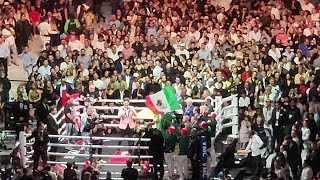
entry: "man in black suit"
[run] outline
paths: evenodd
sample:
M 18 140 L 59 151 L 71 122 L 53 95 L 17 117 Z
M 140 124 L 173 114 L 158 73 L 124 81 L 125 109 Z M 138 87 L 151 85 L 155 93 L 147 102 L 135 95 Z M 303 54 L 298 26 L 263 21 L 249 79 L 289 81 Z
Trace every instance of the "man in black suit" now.
M 43 164 L 46 165 L 48 157 L 47 156 L 47 150 L 48 146 L 49 138 L 48 132 L 44 129 L 44 123 L 42 122 L 38 122 L 37 127 L 32 133 L 31 136 L 27 137 L 27 141 L 31 140 L 33 137 L 35 140 L 33 146 L 34 153 L 33 157 L 34 163 L 34 170 L 37 170 L 40 158 L 41 157 Z
M 59 131 L 59 124 L 58 126 L 57 121 L 55 117 L 55 116 L 57 113 L 57 107 L 54 105 L 50 107 L 50 112 L 46 119 L 47 129 L 48 134 L 53 135 L 57 135 L 59 134 L 58 129 Z M 51 137 L 50 140 L 51 143 L 58 143 L 58 138 L 54 137 Z M 50 152 L 57 152 L 57 148 L 56 146 L 52 146 Z M 57 160 L 56 159 L 56 157 L 54 156 L 50 156 L 50 160 L 53 161 Z
M 51 105 L 55 105 L 58 111 L 59 110 L 62 108 L 62 101 L 60 95 L 55 91 L 53 92 L 52 93 L 52 101 L 50 105 L 53 106 Z
M 140 82 L 136 82 L 136 90 L 135 88 L 132 92 L 132 99 L 144 99 L 145 97 L 145 93 L 143 89 L 141 89 L 141 87 Z
M 152 77 L 148 80 L 147 78 L 146 82 L 147 80 L 145 87 L 145 95 L 153 94 L 159 92 L 161 89 L 161 87 L 159 83 L 158 84 L 156 78 Z
M 23 118 L 27 118 L 28 117 L 29 107 L 29 103 L 27 101 L 23 100 L 23 98 L 22 94 L 18 94 L 16 101 L 14 103 L 13 107 L 15 114 L 15 119 Z
M 36 114 L 40 121 L 44 122 L 45 124 L 45 120 L 48 115 L 50 110 L 50 105 L 49 107 L 48 101 L 46 97 L 42 97 L 42 100 L 41 101 L 36 108 Z
M 298 169 L 302 167 L 302 163 L 301 156 L 298 145 L 297 144 L 292 138 L 293 137 L 287 136 L 284 141 L 283 144 L 287 146 L 287 161 L 291 170 L 293 178 L 293 180 L 298 180 L 299 178 L 298 173 Z
M 281 108 L 280 102 L 276 102 L 275 105 L 275 107 L 272 112 L 271 118 L 269 124 L 271 124 L 273 129 L 273 132 L 271 149 L 274 150 L 275 146 L 275 142 L 276 140 L 278 145 L 280 145 L 282 143 L 283 139 L 283 133 L 282 131 L 284 130 L 285 114 L 285 113 Z
M 214 177 L 216 177 L 217 176 L 219 172 L 223 171 L 223 168 L 227 168 L 228 169 L 234 167 L 235 163 L 235 159 L 234 154 L 236 151 L 236 142 L 232 136 L 233 135 L 229 135 L 226 140 L 227 146 L 225 150 L 221 155 L 220 157 L 220 161 L 219 162 L 214 170 Z
M 133 161 L 129 160 L 127 162 L 127 168 L 123 169 L 121 173 L 121 178 L 123 178 L 125 180 L 137 180 L 138 178 L 138 173 L 137 169 L 133 168 L 132 166 L 132 162 Z
M 127 68 L 129 69 L 125 69 L 125 73 L 126 74 L 122 75 L 122 80 L 127 83 L 125 84 L 128 86 L 125 86 L 129 88 L 127 88 L 131 93 L 132 89 L 132 85 L 134 81 L 135 78 L 130 74 L 131 69 Z
M 143 50 L 143 46 L 141 42 L 140 43 L 140 39 L 139 36 L 136 36 L 135 39 L 135 41 L 132 45 L 132 47 L 135 51 L 140 58 L 141 56 L 141 54 Z
M 200 148 L 200 142 L 197 134 L 197 130 L 194 128 L 193 128 L 190 133 L 191 137 L 188 149 L 188 158 L 190 159 L 192 167 L 192 179 L 200 179 Z
M 291 99 L 290 101 L 290 105 L 287 108 L 288 118 L 284 123 L 286 124 L 284 124 L 286 128 L 285 131 L 286 135 L 290 135 L 291 133 L 292 126 L 298 121 L 302 120 L 301 119 L 300 109 L 296 106 L 296 102 L 295 99 Z
M 113 96 L 115 99 L 119 99 L 123 100 L 125 98 L 130 98 L 130 92 L 127 90 L 125 90 L 125 85 L 122 83 L 120 83 L 119 89 L 118 89 L 114 91 Z
M 158 180 L 158 171 L 160 174 L 160 179 L 163 179 L 164 173 L 164 165 L 163 167 L 164 161 L 164 148 L 163 143 L 164 145 L 164 139 L 159 129 L 150 129 L 149 132 L 151 132 L 150 135 L 151 140 L 149 144 L 149 151 L 150 153 L 153 157 L 152 161 L 154 170 L 154 175 Z M 158 166 L 159 164 L 159 168 Z
M 118 52 L 119 59 L 115 60 L 114 65 L 116 70 L 120 75 L 122 73 L 123 69 L 123 65 L 121 65 L 125 63 L 124 62 L 123 54 L 120 50 L 120 52 Z

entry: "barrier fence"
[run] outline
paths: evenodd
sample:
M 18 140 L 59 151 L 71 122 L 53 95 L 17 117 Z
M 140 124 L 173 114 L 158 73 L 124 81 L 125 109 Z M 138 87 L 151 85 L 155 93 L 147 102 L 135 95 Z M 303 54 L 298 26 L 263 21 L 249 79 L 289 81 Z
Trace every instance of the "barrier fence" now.
M 96 158 L 111 158 L 109 157 L 118 158 L 143 159 L 151 159 L 152 157 L 153 156 L 144 155 L 140 155 L 140 150 L 145 150 L 149 148 L 148 146 L 141 146 L 140 144 L 136 146 L 105 145 L 83 145 L 79 146 L 72 144 L 64 144 L 50 143 L 49 142 L 48 147 L 83 147 L 96 148 L 129 149 L 137 149 L 139 154 L 137 155 L 109 155 L 103 154 L 105 155 L 91 154 L 74 154 L 55 152 L 48 152 L 48 155 L 61 156 L 69 156 L 82 157 L 88 159 L 89 157 Z M 94 137 L 78 136 L 55 135 L 49 135 L 50 138 L 59 138 L 76 139 L 80 138 L 85 139 L 99 140 L 118 141 L 124 141 L 143 142 L 147 142 L 151 140 L 147 138 L 124 138 L 118 137 L 120 138 L 114 137 L 100 137 L 92 136 Z M 20 144 L 19 146 L 21 150 L 21 164 L 23 168 L 26 167 L 27 164 L 32 162 L 33 161 L 28 161 L 26 156 L 31 154 L 32 156 L 33 152 L 27 152 L 27 147 L 32 145 L 34 143 L 27 143 L 27 142 L 26 138 L 31 135 L 26 133 L 22 131 L 21 133 L 20 131 L 19 138 Z M 115 164 L 101 164 L 103 165 L 118 166 Z M 50 162 L 49 160 L 48 164 L 52 163 L 56 164 L 58 162 Z M 68 162 L 63 162 L 60 164 L 65 164 Z

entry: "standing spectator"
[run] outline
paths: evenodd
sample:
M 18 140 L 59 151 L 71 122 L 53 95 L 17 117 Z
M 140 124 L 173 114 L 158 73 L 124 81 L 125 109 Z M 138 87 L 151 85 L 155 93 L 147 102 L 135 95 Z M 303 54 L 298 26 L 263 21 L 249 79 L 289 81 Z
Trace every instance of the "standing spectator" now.
M 273 109 L 272 114 L 271 121 L 269 122 L 272 126 L 273 132 L 271 146 L 272 151 L 274 151 L 276 141 L 279 146 L 283 140 L 283 135 L 284 137 L 283 130 L 284 132 L 284 127 L 283 127 L 286 120 L 285 118 L 285 114 L 281 108 L 280 102 L 277 102 L 276 101 L 274 111 Z
M 125 163 L 127 163 L 127 168 L 123 169 L 121 173 L 121 178 L 123 178 L 125 180 L 138 180 L 138 173 L 137 169 L 133 168 L 132 165 L 132 161 L 129 160 Z
M 27 141 L 31 140 L 33 137 L 35 140 L 33 146 L 34 153 L 33 158 L 34 161 L 34 165 L 33 169 L 36 170 L 38 169 L 38 166 L 40 158 L 41 157 L 43 166 L 44 165 L 46 165 L 48 156 L 47 155 L 47 151 L 49 140 L 48 132 L 44 129 L 44 123 L 42 122 L 38 122 L 37 127 L 32 133 L 31 136 L 27 137 Z
M 39 118 L 39 120 L 45 123 L 45 119 L 46 119 L 50 112 L 50 106 L 49 106 L 47 97 L 42 97 L 41 99 L 41 103 L 38 104 L 36 108 L 36 113 Z
M 189 136 L 188 132 L 186 128 L 182 128 L 180 131 L 181 135 L 178 137 L 179 151 L 178 157 L 178 161 L 179 167 L 178 165 L 180 179 L 190 179 L 190 172 L 189 172 L 191 168 L 190 160 L 188 158 L 188 148 L 190 139 Z
M 8 59 L 10 55 L 10 50 L 8 44 L 5 42 L 4 41 L 5 37 L 3 36 L 1 36 L 0 41 L 0 66 L 1 64 L 4 69 L 5 75 L 6 78 L 8 75 L 8 63 L 9 59 Z
M 59 125 L 57 123 L 56 117 L 57 111 L 57 107 L 54 105 L 50 107 L 50 112 L 48 116 L 46 118 L 45 122 L 47 126 L 47 131 L 49 135 L 59 135 Z M 60 140 L 56 137 L 51 137 L 50 139 L 50 143 L 55 143 L 56 145 L 59 141 Z M 51 146 L 50 152 L 57 152 L 57 146 Z M 53 161 L 57 160 L 56 159 L 56 157 L 54 156 L 50 156 L 50 160 Z
M 192 179 L 199 179 L 200 177 L 200 151 L 199 146 L 200 148 L 200 142 L 197 134 L 198 134 L 196 129 L 194 128 L 193 128 L 190 133 L 190 143 L 188 147 L 188 158 L 190 159 L 192 168 Z
M 17 50 L 18 54 L 21 54 L 25 46 L 28 46 L 28 41 L 31 34 L 31 27 L 29 22 L 26 18 L 26 14 L 21 14 L 21 16 L 20 20 L 16 22 L 16 27 L 15 25 L 16 31 L 16 38 Z
M 76 128 L 74 116 L 75 114 L 75 110 L 72 103 L 73 103 L 73 97 L 69 95 L 67 103 L 64 106 L 64 112 L 66 123 L 66 134 L 70 136 L 71 135 L 75 134 L 75 130 Z M 68 144 L 70 144 L 71 143 L 69 137 L 68 140 Z M 69 148 L 67 149 L 71 149 L 73 148 Z
M 11 62 L 13 64 L 19 67 L 18 61 L 17 63 L 18 58 L 17 47 L 16 48 L 15 38 L 16 34 L 14 29 L 13 29 L 8 21 L 5 21 L 4 29 L 2 29 L 2 33 L 4 40 L 5 38 L 5 44 L 6 42 L 9 48 L 12 53 L 12 58 L 10 53 L 7 57 L 9 62 L 9 67 Z
M 263 142 L 258 135 L 256 135 L 255 131 L 252 130 L 249 134 L 249 142 L 245 150 L 246 152 L 250 152 L 250 157 L 249 166 L 252 171 L 253 175 L 253 178 L 257 178 L 260 172 L 261 165 L 261 149 L 264 143 Z
M 19 56 L 20 58 L 23 62 L 23 66 L 24 70 L 27 72 L 28 78 L 32 71 L 33 65 L 33 63 L 34 65 L 36 61 L 34 56 L 33 55 L 30 51 L 28 46 L 24 46 L 24 50 L 23 51 Z
M 75 180 L 77 179 L 77 175 L 75 170 L 72 168 L 73 166 L 74 165 L 68 162 L 67 164 L 67 168 L 65 169 L 64 170 L 63 180 Z
M 286 140 L 282 143 L 288 147 L 287 154 L 287 160 L 290 167 L 293 178 L 293 180 L 297 180 L 299 176 L 298 171 L 299 173 L 299 168 L 301 168 L 301 153 L 299 152 L 299 148 L 297 144 L 292 138 L 293 137 L 288 136 L 284 139 Z
M 165 145 L 164 152 L 164 158 L 166 163 L 168 167 L 168 172 L 169 178 L 173 178 L 174 174 L 174 166 L 175 162 L 174 155 L 174 151 L 177 141 L 177 136 L 173 133 L 175 132 L 175 128 L 172 126 L 170 126 L 166 131 L 168 132 L 164 132 L 164 147 Z
M 156 129 L 152 129 L 152 133 L 150 138 L 151 138 L 149 146 L 150 150 L 150 153 L 153 157 L 152 162 L 154 170 L 154 177 L 157 179 L 162 179 L 164 176 L 164 165 L 163 167 L 164 161 L 164 139 L 162 135 L 160 130 Z M 160 177 L 158 176 L 158 172 L 160 173 Z

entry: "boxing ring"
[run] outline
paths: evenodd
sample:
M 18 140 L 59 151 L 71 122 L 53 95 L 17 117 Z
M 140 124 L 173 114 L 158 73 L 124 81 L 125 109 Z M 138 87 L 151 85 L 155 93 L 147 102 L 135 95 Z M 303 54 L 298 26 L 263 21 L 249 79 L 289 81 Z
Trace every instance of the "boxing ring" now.
M 61 135 L 49 135 L 50 138 L 59 138 L 60 143 L 48 143 L 49 150 L 52 147 L 58 147 L 58 152 L 48 152 L 48 156 L 57 156 L 57 161 L 48 161 L 47 164 L 65 164 L 71 161 L 80 166 L 87 164 L 83 161 L 90 158 L 101 158 L 107 160 L 99 164 L 103 170 L 99 170 L 101 175 L 107 174 L 107 170 L 112 172 L 114 176 L 119 176 L 121 174 L 121 170 L 126 167 L 125 161 L 118 163 L 113 163 L 109 160 L 113 158 L 127 159 L 131 159 L 136 162 L 132 165 L 138 169 L 144 165 L 140 161 L 152 159 L 152 156 L 139 154 L 141 151 L 145 151 L 149 148 L 147 145 L 143 145 L 139 142 L 147 142 L 151 140 L 147 138 L 125 138 L 119 137 L 75 136 L 67 136 L 65 129 L 66 125 L 64 123 L 63 106 L 55 116 L 60 127 L 59 131 Z M 225 127 L 232 127 L 232 134 L 238 135 L 238 98 L 236 94 L 225 98 L 215 99 L 213 103 L 216 115 L 217 125 L 217 136 Z M 20 132 L 19 137 L 20 144 L 19 147 L 21 151 L 21 163 L 22 167 L 28 167 L 33 161 L 27 157 L 31 157 L 34 152 L 26 150 L 34 143 L 27 143 L 26 138 L 31 135 L 24 132 Z M 77 144 L 64 144 L 60 141 L 67 139 L 82 139 L 103 140 L 104 145 Z M 77 150 L 82 148 L 103 148 L 103 154 L 84 154 Z M 92 106 L 98 110 L 116 110 L 121 107 L 115 106 L 105 106 Z M 101 99 L 96 102 L 103 103 L 121 103 L 122 100 Z M 117 145 L 117 141 L 130 141 L 134 142 L 135 146 L 129 146 Z M 108 119 L 118 119 L 119 117 L 115 115 L 100 115 L 101 118 Z M 76 149 L 74 153 L 66 152 L 64 150 L 67 146 Z M 146 100 L 130 100 L 130 104 L 144 103 Z M 102 123 L 106 127 L 118 127 L 120 124 L 114 124 Z M 137 112 L 147 109 L 147 107 L 133 107 Z M 84 108 L 80 104 L 81 99 L 75 99 L 78 108 Z M 200 104 L 205 100 L 197 99 L 192 102 Z M 223 120 L 228 118 L 232 120 L 229 123 L 223 124 Z M 133 155 L 127 152 L 130 150 L 134 150 L 139 153 Z M 117 154 L 113 152 L 120 149 L 123 150 Z M 150 120 L 154 118 L 147 119 L 145 117 L 143 120 Z M 103 175 L 101 179 L 106 179 Z M 115 179 L 120 179 L 116 177 Z

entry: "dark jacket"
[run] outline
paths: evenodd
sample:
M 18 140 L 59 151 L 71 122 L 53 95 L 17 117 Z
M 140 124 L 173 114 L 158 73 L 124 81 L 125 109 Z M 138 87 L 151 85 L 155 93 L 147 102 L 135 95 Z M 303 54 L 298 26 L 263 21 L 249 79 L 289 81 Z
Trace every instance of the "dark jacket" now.
M 36 114 L 38 117 L 40 121 L 45 123 L 45 121 L 47 117 L 49 114 L 49 108 L 50 108 L 48 104 L 40 103 L 36 108 Z
M 47 129 L 47 130 L 50 135 L 58 135 L 58 132 L 59 126 L 54 118 L 49 114 L 46 119 Z
M 112 95 L 115 99 L 121 99 L 121 97 L 120 90 L 118 89 L 114 91 Z M 124 96 L 123 94 L 124 97 L 122 98 L 130 98 L 130 92 L 128 90 L 124 90 Z
M 130 167 L 126 167 L 128 168 L 123 169 L 121 173 L 121 178 L 123 178 L 125 180 L 138 180 L 138 173 L 137 169 Z
M 43 136 L 42 134 L 42 136 L 43 138 L 40 137 L 40 134 L 41 132 L 37 129 L 32 132 L 31 136 L 27 137 L 27 141 L 28 141 L 33 138 L 35 139 L 33 146 L 34 151 L 44 150 L 46 151 L 48 146 L 49 138 L 48 132 L 45 130 L 42 131 Z
M 76 171 L 73 169 L 66 168 L 64 171 L 64 175 L 63 178 L 64 176 L 63 180 L 75 180 L 77 175 L 76 176 Z
M 191 137 L 190 139 L 190 143 L 188 147 L 188 157 L 191 159 L 193 159 L 194 156 L 196 159 L 199 159 L 199 152 L 200 142 L 198 136 L 194 136 L 196 137 Z
M 161 132 L 157 133 L 159 134 L 151 133 L 150 132 L 150 136 L 151 140 L 149 146 L 149 150 L 150 154 L 159 159 L 164 159 L 164 137 L 163 137 Z M 157 131 L 159 130 L 155 130 L 153 131 Z
M 230 168 L 234 167 L 235 159 L 234 154 L 236 151 L 236 149 L 233 143 L 232 144 L 228 144 L 225 150 L 221 156 L 221 160 L 223 161 L 223 164 L 225 168 Z
M 288 120 L 290 120 L 286 122 L 289 123 L 291 125 L 293 125 L 296 121 L 300 121 L 301 117 L 299 108 L 295 106 L 296 107 L 292 108 L 289 106 L 287 110 L 288 116 Z M 289 124 L 284 124 L 287 125 Z
M 278 121 L 278 126 L 281 127 L 285 125 L 285 120 L 286 122 L 285 115 L 286 115 L 284 111 L 282 110 L 280 110 L 280 113 Z M 271 121 L 270 123 L 274 129 L 275 125 L 276 127 L 276 120 L 277 122 L 276 115 L 276 109 L 273 109 L 271 118 L 270 122 Z
M 134 89 L 132 92 L 132 99 L 144 99 L 145 97 L 145 93 L 143 89 Z M 139 93 L 141 96 L 138 96 Z
M 291 140 L 291 141 L 288 145 L 287 156 L 287 160 L 289 164 L 290 166 L 290 164 L 299 165 L 301 164 L 301 156 L 298 145 L 297 144 L 295 141 Z

